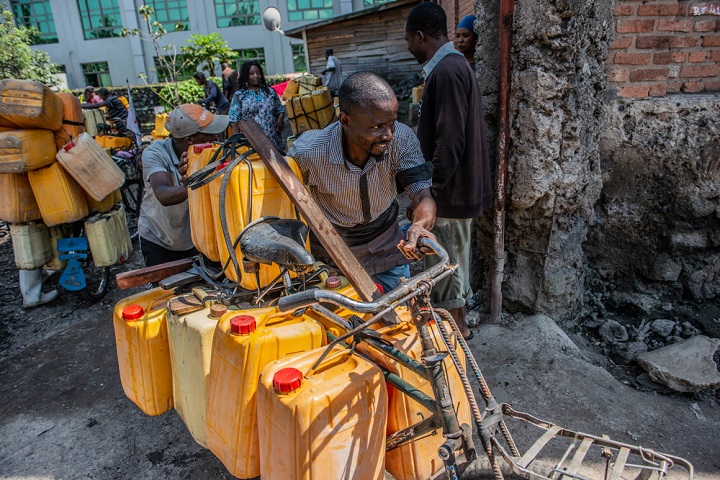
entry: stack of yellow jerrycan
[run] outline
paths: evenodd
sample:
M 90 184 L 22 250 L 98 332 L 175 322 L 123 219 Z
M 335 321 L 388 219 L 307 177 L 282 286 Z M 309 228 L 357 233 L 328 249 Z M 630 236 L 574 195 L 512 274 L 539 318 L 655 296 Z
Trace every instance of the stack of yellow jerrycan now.
M 231 172 L 224 198 L 220 198 L 220 191 L 225 174 L 221 175 L 208 184 L 188 192 L 191 224 L 191 233 L 195 247 L 211 260 L 220 262 L 224 265 L 230 257 L 220 221 L 222 208 L 225 212 L 230 239 L 232 243 L 244 228 L 253 221 L 263 217 L 272 216 L 291 219 L 299 216 L 294 205 L 270 171 L 265 166 L 257 154 L 247 156 L 247 161 L 240 162 Z M 279 274 L 281 269 L 276 265 L 260 265 L 257 273 L 247 273 L 241 268 L 239 276 L 231 262 L 226 271 L 227 278 L 240 283 L 241 287 L 252 290 L 269 285 Z M 188 153 L 188 176 L 209 163 L 220 146 L 215 144 L 210 147 L 203 145 L 197 148 L 191 147 Z M 302 175 L 294 159 L 286 157 L 287 162 L 294 173 L 301 179 Z M 235 250 L 239 263 L 242 263 L 243 256 L 239 244 Z M 238 151 L 238 155 L 245 153 L 248 149 L 242 146 Z M 217 169 L 221 171 L 226 166 L 220 164 Z
M 387 391 L 384 376 L 376 365 L 341 346 L 335 346 L 327 357 L 316 367 L 311 368 L 324 352 L 325 347 L 284 357 L 266 366 L 261 373 L 257 401 L 260 461 L 260 473 L 263 480 L 346 478 L 379 480 L 384 478 L 386 425 L 387 419 Z M 277 452 L 280 445 L 290 446 L 281 452 Z
M 113 321 L 121 383 L 126 396 L 132 401 L 145 413 L 152 416 L 162 414 L 173 407 L 172 375 L 167 323 L 167 302 L 173 295 L 173 291 L 156 288 L 128 297 L 115 305 Z
M 308 130 L 315 129 L 322 129 L 337 119 L 335 112 L 334 101 L 327 87 L 323 87 L 314 91 L 304 94 L 293 96 L 287 100 L 285 104 L 293 135 L 297 136 Z
M 227 310 L 227 306 L 206 300 L 207 293 L 196 287 L 194 293 L 172 300 L 168 307 L 168 327 L 174 403 L 174 408 L 187 427 L 196 442 L 207 448 L 205 437 L 205 420 L 212 345 L 214 333 L 219 319 Z
M 316 349 L 326 343 L 325 330 L 316 322 L 306 316 L 295 317 L 290 313 L 280 313 L 274 307 L 229 311 L 220 320 L 215 331 L 210 366 L 206 421 L 206 434 L 207 446 L 223 463 L 233 475 L 242 478 L 250 478 L 266 474 L 260 470 L 260 454 L 258 443 L 258 423 L 256 407 L 258 382 L 262 369 L 269 363 L 296 353 Z
M 93 140 L 102 148 L 107 152 L 114 149 L 125 148 L 130 147 L 131 143 L 132 143 L 130 137 L 125 137 L 109 135 L 96 135 Z
M 301 75 L 295 79 L 298 85 L 297 94 L 302 95 L 314 92 L 322 86 L 322 78 L 318 76 L 308 73 L 306 73 Z

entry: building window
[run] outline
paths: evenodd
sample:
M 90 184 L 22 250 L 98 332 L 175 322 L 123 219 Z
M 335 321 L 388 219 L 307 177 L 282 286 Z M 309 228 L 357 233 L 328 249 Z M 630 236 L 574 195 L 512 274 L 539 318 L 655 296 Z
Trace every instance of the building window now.
M 288 10 L 288 20 L 291 21 L 316 20 L 332 18 L 333 16 L 333 0 L 287 0 Z
M 293 67 L 295 72 L 306 72 L 307 68 L 305 54 L 304 44 L 292 44 L 293 63 Z
M 186 0 L 145 0 L 145 4 L 153 8 L 155 12 L 155 20 L 161 23 L 168 32 L 177 31 L 186 31 L 190 30 L 189 21 L 189 17 Z
M 97 63 L 81 64 L 86 85 L 97 87 L 108 87 L 112 85 L 110 74 L 107 62 L 99 62 Z
M 237 72 L 239 72 L 241 68 L 243 63 L 250 61 L 257 61 L 263 69 L 263 73 L 267 71 L 264 51 L 264 48 L 252 48 L 250 49 L 236 50 L 239 56 L 234 59 Z
M 217 23 L 218 28 L 253 25 L 260 25 L 261 21 L 259 6 L 259 1 L 255 0 L 214 0 Z
M 371 8 L 375 6 L 376 6 L 388 3 L 391 3 L 395 0 L 363 0 L 364 9 Z
M 37 34 L 33 38 L 33 44 L 39 44 L 58 43 L 58 40 L 53 17 L 49 0 L 11 0 L 11 7 L 15 17 L 17 25 L 37 29 Z
M 118 4 L 118 0 L 78 0 L 78 5 L 80 12 L 84 36 L 85 40 L 114 37 L 119 37 L 122 29 L 121 12 Z

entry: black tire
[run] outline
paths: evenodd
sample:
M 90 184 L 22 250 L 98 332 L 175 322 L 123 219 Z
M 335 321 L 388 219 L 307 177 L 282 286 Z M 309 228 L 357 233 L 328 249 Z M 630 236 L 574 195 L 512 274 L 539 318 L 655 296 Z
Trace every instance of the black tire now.
M 126 211 L 139 216 L 141 202 L 143 197 L 143 182 L 138 178 L 127 178 L 124 184 L 121 188 L 121 193 L 122 201 Z
M 89 257 L 85 262 L 83 269 L 87 286 L 78 292 L 82 297 L 89 301 L 94 302 L 100 301 L 107 293 L 109 285 L 109 279 L 110 267 L 96 267 Z

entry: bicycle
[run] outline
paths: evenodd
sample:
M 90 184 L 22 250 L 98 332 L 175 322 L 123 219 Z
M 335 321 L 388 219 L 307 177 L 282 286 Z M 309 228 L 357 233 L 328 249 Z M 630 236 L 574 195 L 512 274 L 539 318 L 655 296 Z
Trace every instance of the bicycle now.
M 58 280 L 59 285 L 67 290 L 76 292 L 85 299 L 94 302 L 101 300 L 107 294 L 109 283 L 110 267 L 97 267 L 93 260 L 87 237 L 85 233 L 84 220 L 70 224 L 63 225 L 63 238 L 58 239 L 57 243 L 58 259 L 67 262 L 67 266 L 62 271 Z

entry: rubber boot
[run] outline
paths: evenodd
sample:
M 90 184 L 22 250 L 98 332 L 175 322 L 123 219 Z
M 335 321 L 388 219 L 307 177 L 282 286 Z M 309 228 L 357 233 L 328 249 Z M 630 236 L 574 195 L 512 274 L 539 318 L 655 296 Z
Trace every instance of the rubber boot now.
M 23 307 L 30 308 L 38 306 L 49 302 L 58 297 L 58 290 L 53 290 L 46 293 L 41 293 L 42 283 L 42 268 L 32 270 L 19 270 L 19 282 L 20 288 L 23 298 Z

